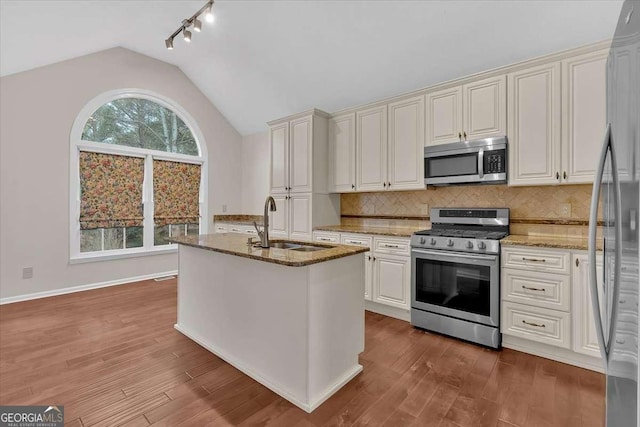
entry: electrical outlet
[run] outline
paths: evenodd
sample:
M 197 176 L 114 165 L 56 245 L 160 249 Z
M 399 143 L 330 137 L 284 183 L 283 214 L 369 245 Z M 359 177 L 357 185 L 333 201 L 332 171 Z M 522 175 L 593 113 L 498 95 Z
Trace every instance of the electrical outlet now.
M 33 276 L 33 267 L 26 267 L 22 269 L 22 278 L 25 279 L 31 279 Z
M 222 212 L 225 213 L 227 212 L 227 206 L 228 205 L 224 204 L 222 206 Z
M 560 214 L 561 216 L 566 218 L 571 216 L 571 204 L 569 203 L 561 203 L 560 206 Z

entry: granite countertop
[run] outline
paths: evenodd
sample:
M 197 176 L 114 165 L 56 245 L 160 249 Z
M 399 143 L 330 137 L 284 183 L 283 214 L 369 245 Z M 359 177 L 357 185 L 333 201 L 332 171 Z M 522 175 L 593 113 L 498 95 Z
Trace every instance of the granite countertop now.
M 171 242 L 202 249 L 283 265 L 295 267 L 306 266 L 369 251 L 369 248 L 348 245 L 326 244 L 288 240 L 285 241 L 307 245 L 321 246 L 327 249 L 310 252 L 303 252 L 286 249 L 271 248 L 267 249 L 247 245 L 248 238 L 244 235 L 240 235 L 224 233 L 175 237 L 168 240 Z M 274 239 L 270 242 L 280 242 L 286 240 L 280 239 Z
M 521 246 L 526 246 L 563 249 L 584 250 L 588 250 L 588 239 L 580 237 L 547 236 L 515 235 L 511 234 L 500 241 L 501 245 L 508 246 L 512 245 Z M 601 246 L 602 242 L 600 241 L 597 249 L 602 250 Z
M 249 225 L 253 225 L 254 220 L 259 226 L 263 226 L 263 216 L 261 215 L 227 214 L 223 215 L 214 215 L 214 222 L 219 222 L 236 224 Z
M 376 235 L 382 235 L 400 237 L 410 237 L 415 232 L 425 228 L 394 227 L 369 226 L 361 225 L 332 225 L 330 226 L 318 226 L 314 228 L 314 231 L 324 231 L 339 232 Z

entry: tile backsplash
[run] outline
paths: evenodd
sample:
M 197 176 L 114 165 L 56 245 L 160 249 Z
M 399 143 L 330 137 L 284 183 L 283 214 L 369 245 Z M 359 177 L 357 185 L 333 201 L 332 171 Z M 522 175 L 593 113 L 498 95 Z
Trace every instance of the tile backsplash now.
M 510 216 L 514 219 L 565 219 L 588 220 L 592 185 L 585 185 L 539 186 L 531 187 L 509 187 L 505 185 L 430 187 L 424 190 L 410 191 L 363 193 L 347 193 L 341 195 L 341 215 L 413 216 L 420 217 L 428 216 L 428 209 L 435 207 L 510 207 Z M 570 214 L 566 215 L 562 208 L 567 208 L 570 204 Z

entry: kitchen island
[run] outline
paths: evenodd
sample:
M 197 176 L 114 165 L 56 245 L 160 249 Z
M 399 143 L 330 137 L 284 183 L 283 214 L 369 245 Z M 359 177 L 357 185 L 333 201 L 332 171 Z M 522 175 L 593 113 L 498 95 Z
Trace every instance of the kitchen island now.
M 291 248 L 263 248 L 247 244 L 247 236 L 227 234 L 174 237 L 171 241 L 179 244 L 178 313 L 176 329 L 243 372 L 307 412 L 311 412 L 360 372 L 362 367 L 358 362 L 358 354 L 364 350 L 364 253 L 368 248 L 342 245 L 313 245 L 318 247 L 295 250 L 295 245 L 276 240 L 271 242 Z

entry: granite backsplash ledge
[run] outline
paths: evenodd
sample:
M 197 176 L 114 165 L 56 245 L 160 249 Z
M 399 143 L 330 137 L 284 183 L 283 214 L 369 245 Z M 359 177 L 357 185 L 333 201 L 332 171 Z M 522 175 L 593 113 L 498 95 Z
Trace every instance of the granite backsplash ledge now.
M 425 190 L 388 192 L 360 193 L 349 193 L 341 194 L 341 216 L 378 216 L 428 218 L 430 207 L 509 207 L 511 219 L 531 220 L 535 222 L 547 220 L 566 220 L 587 221 L 589 214 L 592 187 L 591 183 L 582 185 L 569 185 L 522 187 L 509 187 L 505 185 L 430 187 Z M 563 204 L 571 204 L 570 216 L 562 215 Z

